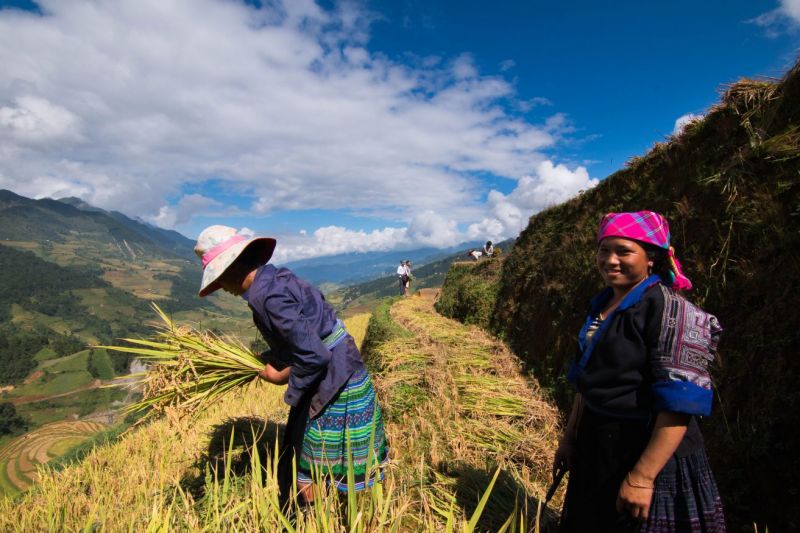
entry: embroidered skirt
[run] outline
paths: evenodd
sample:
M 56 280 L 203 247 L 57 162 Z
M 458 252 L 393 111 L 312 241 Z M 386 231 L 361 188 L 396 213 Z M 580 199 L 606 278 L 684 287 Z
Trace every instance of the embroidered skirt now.
M 694 532 L 723 533 L 725 529 L 722 504 L 701 439 L 684 454 L 672 456 L 655 480 L 655 488 L 647 522 L 642 524 L 625 513 L 617 513 L 615 508 L 618 491 L 626 474 L 635 464 L 648 442 L 652 428 L 647 422 L 617 419 L 600 415 L 587 408 L 583 412 L 578 431 L 578 439 L 561 519 L 560 532 L 597 532 L 622 533 L 626 532 L 675 533 Z
M 355 490 L 363 490 L 384 476 L 381 469 L 375 467 L 385 463 L 389 454 L 380 410 L 372 383 L 367 371 L 362 369 L 355 372 L 336 398 L 317 417 L 306 422 L 301 448 L 297 458 L 297 480 L 301 483 L 307 483 L 323 477 L 340 491 L 348 491 L 348 468 L 352 468 L 355 478 Z
M 642 527 L 641 532 L 658 533 L 700 532 L 721 533 L 725 531 L 725 526 L 722 503 L 705 451 L 701 448 L 687 457 L 671 457 L 655 480 L 655 488 L 647 522 Z

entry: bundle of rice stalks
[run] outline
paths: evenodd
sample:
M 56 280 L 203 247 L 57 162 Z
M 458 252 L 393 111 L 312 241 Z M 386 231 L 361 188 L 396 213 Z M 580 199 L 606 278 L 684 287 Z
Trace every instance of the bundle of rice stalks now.
M 146 413 L 142 420 L 165 413 L 178 418 L 197 415 L 208 405 L 233 390 L 257 380 L 258 374 L 264 367 L 264 363 L 254 354 L 240 343 L 186 326 L 176 326 L 155 303 L 151 304 L 163 323 L 155 324 L 156 332 L 152 340 L 134 339 L 121 339 L 131 346 L 101 346 L 106 349 L 136 355 L 150 366 L 147 371 L 124 377 L 110 386 L 130 386 L 142 389 L 142 399 L 123 408 L 127 413 Z

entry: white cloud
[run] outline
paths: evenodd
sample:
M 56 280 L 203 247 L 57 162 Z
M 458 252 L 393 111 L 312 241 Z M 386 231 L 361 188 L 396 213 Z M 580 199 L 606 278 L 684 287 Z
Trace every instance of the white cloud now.
M 567 196 L 591 181 L 582 166 L 573 171 L 547 161 L 541 150 L 552 147 L 572 129 L 564 114 L 555 113 L 543 124 L 536 124 L 506 111 L 551 103 L 542 97 L 519 102 L 512 84 L 500 77 L 482 76 L 469 53 L 452 58 L 427 57 L 401 64 L 368 49 L 371 14 L 348 1 L 327 12 L 311 0 L 276 0 L 261 10 L 232 0 L 40 0 L 42 14 L 0 9 L 0 185 L 31 197 L 76 195 L 101 208 L 116 209 L 172 228 L 196 215 L 233 209 L 201 194 L 181 196 L 177 204 L 166 201 L 188 186 L 202 194 L 204 183 L 210 180 L 253 199 L 245 215 L 273 214 L 288 210 L 325 209 L 379 216 L 398 222 L 396 226 L 366 233 L 333 226 L 290 237 L 285 252 L 303 256 L 386 247 L 451 244 L 469 235 L 469 223 L 484 232 L 511 237 L 533 211 Z M 492 193 L 484 207 L 485 185 L 474 176 L 487 173 L 519 182 L 512 194 Z
M 207 208 L 212 207 L 221 206 L 220 202 L 199 194 L 183 195 L 175 205 L 165 205 L 160 208 L 157 216 L 149 217 L 148 221 L 160 226 L 170 228 L 188 222 L 193 215 L 204 212 Z M 253 233 L 249 228 L 243 228 L 242 232 L 247 231 Z
M 586 168 L 581 166 L 571 170 L 563 164 L 554 165 L 551 161 L 543 161 L 537 167 L 536 174 L 522 177 L 513 191 L 507 195 L 494 190 L 489 193 L 487 204 L 491 216 L 469 226 L 467 230 L 467 236 L 472 239 L 489 238 L 493 240 L 514 236 L 526 226 L 530 217 L 546 208 L 563 202 L 579 193 L 597 185 L 598 180 L 590 177 Z
M 694 121 L 702 119 L 705 116 L 701 114 L 699 115 L 691 113 L 687 113 L 678 118 L 675 122 L 674 127 L 672 134 L 674 136 L 679 135 L 688 124 Z
M 340 226 L 328 226 L 319 228 L 310 235 L 305 232 L 287 236 L 279 236 L 278 243 L 272 260 L 277 263 L 283 263 L 313 257 L 355 252 L 386 251 L 401 247 L 408 247 L 407 228 L 386 228 L 369 232 L 361 230 L 354 231 Z
M 27 95 L 15 97 L 15 105 L 0 107 L 0 135 L 4 134 L 9 136 L 11 142 L 30 143 L 53 141 L 63 142 L 64 140 L 81 138 L 78 129 L 79 121 L 77 117 L 68 110 L 52 103 L 45 99 Z
M 778 7 L 772 10 L 766 12 L 747 22 L 753 23 L 766 29 L 767 35 L 773 37 L 785 32 L 796 30 L 800 25 L 800 0 L 780 0 Z
M 455 245 L 462 241 L 463 237 L 458 230 L 456 221 L 447 218 L 430 210 L 418 214 L 414 218 L 408 228 L 408 236 L 415 242 L 424 246 L 439 247 L 446 247 Z

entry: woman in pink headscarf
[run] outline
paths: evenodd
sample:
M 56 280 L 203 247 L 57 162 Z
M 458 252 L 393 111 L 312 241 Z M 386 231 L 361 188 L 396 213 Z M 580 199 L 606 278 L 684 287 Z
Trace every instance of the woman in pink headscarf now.
M 636 531 L 659 532 L 720 532 L 725 530 L 722 504 L 708 461 L 696 418 L 710 415 L 712 399 L 711 384 L 707 366 L 713 360 L 722 328 L 716 318 L 693 305 L 676 291 L 691 290 L 691 282 L 684 276 L 671 244 L 667 219 L 651 211 L 631 213 L 608 213 L 602 220 L 598 231 L 596 264 L 606 288 L 593 299 L 579 338 L 579 348 L 567 377 L 578 389 L 569 421 L 554 461 L 554 470 L 569 470 L 570 475 L 561 522 L 561 532 L 615 532 Z

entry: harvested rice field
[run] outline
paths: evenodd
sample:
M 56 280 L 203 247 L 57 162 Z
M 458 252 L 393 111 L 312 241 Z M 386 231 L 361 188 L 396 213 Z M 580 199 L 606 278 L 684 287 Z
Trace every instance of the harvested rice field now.
M 272 451 L 289 412 L 282 400 L 284 388 L 258 382 L 236 391 L 214 403 L 194 421 L 167 416 L 135 428 L 115 441 L 97 446 L 81 460 L 60 470 L 45 470 L 32 490 L 0 504 L 0 530 L 78 530 L 90 526 L 93 531 L 147 530 L 154 531 L 466 531 L 547 531 L 553 513 L 538 508 L 548 483 L 548 471 L 558 427 L 555 409 L 544 400 L 536 384 L 521 374 L 515 358 L 505 346 L 476 329 L 439 316 L 432 308 L 434 291 L 385 304 L 371 317 L 363 313 L 346 319 L 347 328 L 363 348 L 376 387 L 390 441 L 390 463 L 384 470 L 385 482 L 349 498 L 319 497 L 315 505 L 304 510 L 280 510 Z

